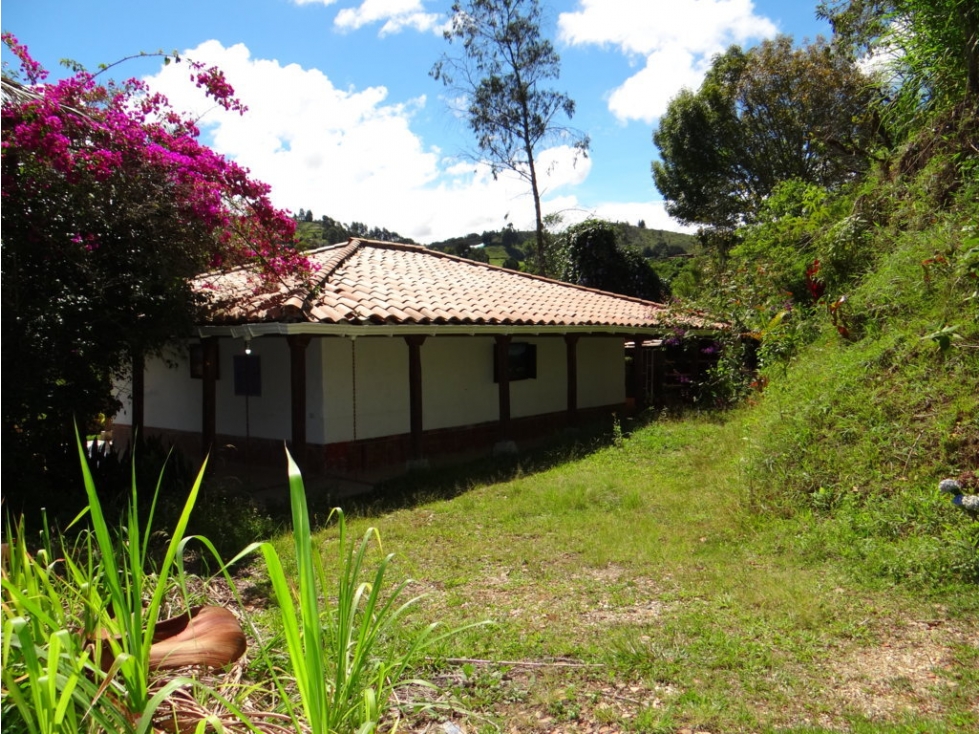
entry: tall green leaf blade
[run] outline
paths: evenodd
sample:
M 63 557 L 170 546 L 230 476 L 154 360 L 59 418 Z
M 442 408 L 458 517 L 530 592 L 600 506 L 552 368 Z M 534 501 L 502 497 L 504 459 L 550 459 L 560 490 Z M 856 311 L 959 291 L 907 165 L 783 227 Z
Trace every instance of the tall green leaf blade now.
M 325 693 L 325 673 L 322 656 L 323 652 L 322 628 L 320 622 L 319 596 L 311 535 L 312 531 L 301 472 L 288 450 L 286 450 L 295 547 L 297 557 L 301 627 L 305 665 L 305 674 L 309 679 L 307 690 L 309 701 L 303 700 L 311 717 L 309 723 L 315 734 L 328 734 L 329 706 Z

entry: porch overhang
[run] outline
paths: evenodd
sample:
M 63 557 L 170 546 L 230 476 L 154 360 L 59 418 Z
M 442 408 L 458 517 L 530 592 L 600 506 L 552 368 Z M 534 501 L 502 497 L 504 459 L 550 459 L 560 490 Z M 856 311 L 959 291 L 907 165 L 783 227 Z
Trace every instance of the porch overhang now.
M 398 337 L 411 336 L 493 336 L 502 335 L 531 337 L 536 336 L 562 336 L 570 334 L 619 336 L 632 340 L 638 335 L 656 337 L 672 333 L 672 326 L 652 325 L 646 327 L 611 325 L 543 325 L 537 324 L 521 325 L 499 324 L 332 324 L 301 322 L 281 322 L 232 325 L 197 325 L 196 334 L 199 338 L 220 337 L 238 338 L 251 340 L 264 336 L 290 336 L 297 335 L 320 336 L 336 336 L 352 338 L 378 336 Z M 707 336 L 718 332 L 710 329 L 686 329 L 687 334 L 698 336 Z

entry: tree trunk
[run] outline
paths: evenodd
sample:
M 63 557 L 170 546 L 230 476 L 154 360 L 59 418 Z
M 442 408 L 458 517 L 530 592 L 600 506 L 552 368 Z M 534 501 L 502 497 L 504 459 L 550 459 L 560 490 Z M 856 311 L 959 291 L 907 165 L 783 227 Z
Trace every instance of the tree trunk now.
M 536 173 L 536 169 L 531 151 L 528 151 L 528 156 L 531 179 L 532 193 L 535 208 L 536 224 L 536 268 L 539 275 L 551 276 L 545 257 L 546 245 L 541 203 Z
M 966 33 L 967 94 L 971 97 L 979 97 L 979 8 L 966 3 L 963 7 L 963 23 Z

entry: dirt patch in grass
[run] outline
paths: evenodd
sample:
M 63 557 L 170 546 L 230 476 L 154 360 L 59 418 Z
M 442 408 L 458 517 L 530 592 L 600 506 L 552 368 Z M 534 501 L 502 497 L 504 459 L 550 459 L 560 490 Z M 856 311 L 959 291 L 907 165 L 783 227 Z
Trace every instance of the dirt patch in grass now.
M 953 693 L 956 687 L 954 650 L 956 646 L 968 646 L 979 649 L 979 632 L 974 625 L 965 626 L 944 619 L 898 621 L 890 629 L 881 631 L 879 644 L 847 651 L 827 668 L 828 677 L 832 682 L 828 695 L 867 718 L 889 720 L 905 715 L 940 716 L 944 708 L 943 700 Z M 971 706 L 974 712 L 979 713 L 979 699 Z
M 513 734 L 531 732 L 538 734 L 603 734 L 644 731 L 655 721 L 665 730 L 685 734 L 727 731 L 685 716 L 679 708 L 669 710 L 685 691 L 669 683 L 639 680 L 623 681 L 608 680 L 609 671 L 599 667 L 576 667 L 572 661 L 539 661 L 511 664 L 476 663 L 468 676 L 460 672 L 444 673 L 438 683 L 456 696 L 471 714 L 409 716 L 398 730 L 415 734 L 467 734 L 495 730 Z M 955 687 L 951 647 L 956 644 L 979 645 L 977 633 L 947 623 L 911 622 L 881 639 L 879 646 L 849 650 L 824 671 L 825 678 L 809 681 L 810 690 L 820 689 L 818 700 L 800 700 L 798 706 L 766 713 L 766 703 L 760 701 L 756 713 L 760 722 L 775 727 L 817 726 L 842 733 L 849 730 L 849 719 L 855 715 L 877 722 L 901 722 L 913 717 L 942 721 L 947 697 Z M 972 708 L 979 714 L 979 701 Z
M 467 734 L 484 731 L 552 733 L 610 733 L 636 730 L 634 722 L 647 711 L 662 709 L 678 692 L 668 685 L 608 681 L 600 670 L 579 668 L 567 661 L 528 661 L 525 663 L 498 666 L 483 663 L 468 675 L 443 675 L 439 683 L 445 690 L 451 690 L 473 713 L 440 715 L 430 713 L 409 717 L 398 730 L 420 734 Z
M 831 647 L 810 661 L 792 661 L 782 669 L 776 666 L 751 691 L 743 690 L 745 679 L 732 672 L 726 696 L 740 701 L 741 713 L 710 714 L 711 699 L 720 696 L 716 677 L 710 688 L 696 669 L 687 671 L 677 680 L 639 674 L 624 680 L 613 664 L 567 657 L 524 660 L 456 659 L 432 680 L 457 699 L 471 714 L 414 714 L 401 724 L 400 731 L 416 734 L 467 734 L 492 731 L 560 734 L 630 732 L 657 730 L 684 733 L 758 730 L 763 727 L 821 727 L 832 731 L 847 732 L 856 718 L 879 723 L 902 723 L 914 718 L 944 722 L 963 667 L 955 652 L 964 646 L 979 649 L 979 632 L 974 625 L 951 619 L 875 619 L 859 640 L 827 640 Z M 427 589 L 437 597 L 452 593 L 455 605 L 529 630 L 549 628 L 577 644 L 604 636 L 635 640 L 637 650 L 657 650 L 657 643 L 678 644 L 657 638 L 657 629 L 685 608 L 650 579 L 631 576 L 627 570 L 611 566 L 601 569 L 580 568 L 565 575 L 561 583 L 537 584 L 526 573 L 496 569 L 451 591 Z M 979 714 L 978 702 L 972 704 L 972 714 Z

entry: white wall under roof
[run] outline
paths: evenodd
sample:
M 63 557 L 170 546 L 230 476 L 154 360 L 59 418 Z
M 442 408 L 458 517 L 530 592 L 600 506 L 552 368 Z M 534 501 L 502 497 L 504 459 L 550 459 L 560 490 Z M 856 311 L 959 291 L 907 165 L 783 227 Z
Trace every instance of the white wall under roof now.
M 408 383 L 408 346 L 402 337 L 365 337 L 354 339 L 327 337 L 313 340 L 313 345 L 321 344 L 324 368 L 319 378 L 314 374 L 308 374 L 307 382 L 318 382 L 322 387 L 326 443 L 340 442 L 406 433 L 410 431 L 410 417 Z
M 147 358 L 144 393 L 144 410 L 147 420 L 145 425 L 189 432 L 200 432 L 202 424 L 202 380 L 191 378 L 187 345 L 180 343 L 168 348 L 163 358 Z M 116 394 L 124 407 L 115 415 L 115 422 L 125 425 L 131 424 L 131 382 L 117 383 Z
M 357 337 L 313 337 L 306 352 L 307 386 L 307 440 L 314 445 L 409 433 L 410 421 L 407 344 L 402 337 Z M 488 423 L 498 419 L 498 386 L 493 380 L 493 336 L 429 336 L 421 347 L 424 430 Z M 245 352 L 242 339 L 220 338 L 219 344 L 220 373 L 216 388 L 218 434 L 285 440 L 291 439 L 290 349 L 285 338 L 268 336 L 251 340 L 252 353 L 261 359 L 261 395 L 247 398 L 234 394 L 234 357 Z M 190 377 L 188 347 L 180 344 L 166 358 L 147 361 L 145 400 L 146 428 L 199 432 L 201 428 L 202 380 Z M 566 410 L 567 368 L 564 338 L 557 336 L 512 339 L 537 344 L 537 378 L 511 381 L 511 417 L 518 418 Z M 580 337 L 577 348 L 578 374 L 578 406 L 583 409 L 624 403 L 625 395 L 623 340 L 614 336 Z M 120 388 L 124 408 L 115 418 L 120 425 L 130 423 L 128 384 Z
M 498 419 L 499 403 L 497 386 L 493 381 L 493 337 L 444 336 L 427 338 L 421 348 L 424 429 L 434 429 L 490 422 Z
M 600 407 L 624 403 L 626 398 L 625 361 L 623 339 L 616 337 L 584 337 L 579 340 L 577 351 L 578 387 L 578 408 Z

